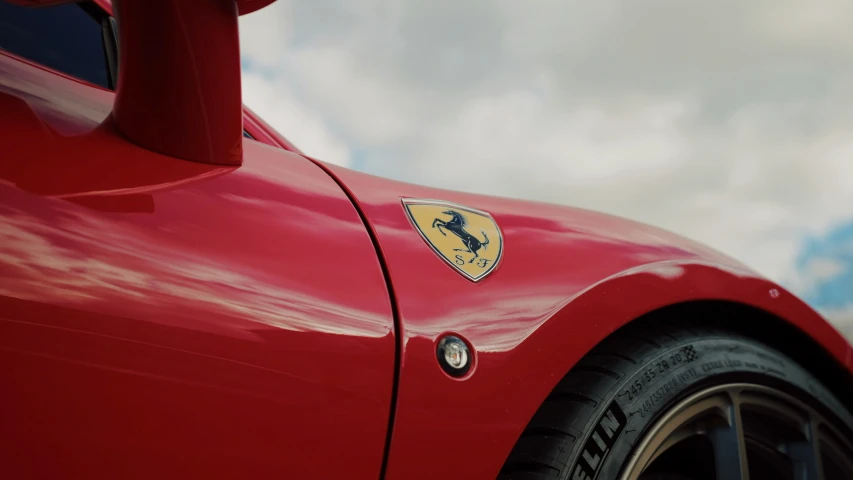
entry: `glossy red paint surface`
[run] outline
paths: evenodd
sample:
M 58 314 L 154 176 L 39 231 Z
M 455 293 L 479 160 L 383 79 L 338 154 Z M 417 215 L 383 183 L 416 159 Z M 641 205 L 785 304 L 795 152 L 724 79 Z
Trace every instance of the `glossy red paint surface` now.
M 144 148 L 173 157 L 217 165 L 239 165 L 242 161 L 242 107 L 237 4 L 231 0 L 122 0 L 116 3 L 116 16 L 120 49 L 119 73 L 113 115 L 118 130 L 127 138 Z
M 664 306 L 691 300 L 720 299 L 750 304 L 789 320 L 823 344 L 839 361 L 853 371 L 853 349 L 831 326 L 795 297 L 721 254 L 661 230 L 606 215 L 547 204 L 465 194 L 390 181 L 329 165 L 325 166 L 352 192 L 376 233 L 396 295 L 401 325 L 400 342 L 402 361 L 387 479 L 440 478 L 448 472 L 461 479 L 494 479 L 521 431 L 553 387 L 584 354 L 612 331 L 643 314 Z M 444 200 L 491 212 L 504 234 L 504 253 L 500 266 L 487 278 L 475 284 L 454 271 L 426 246 L 406 217 L 400 201 L 404 197 Z M 464 380 L 451 379 L 438 366 L 434 352 L 439 335 L 450 332 L 463 335 L 477 351 L 474 371 Z
M 0 54 L 0 134 L 5 141 L 0 170 L 0 381 L 7 392 L 0 406 L 5 433 L 0 443 L 4 472 L 67 478 L 378 478 L 380 473 L 393 394 L 395 350 L 402 356 L 386 478 L 494 478 L 520 432 L 553 386 L 586 352 L 612 331 L 644 313 L 666 305 L 697 299 L 721 299 L 752 305 L 783 317 L 817 340 L 853 372 L 853 350 L 833 328 L 795 297 L 726 257 L 674 235 L 628 221 L 571 208 L 452 192 L 395 182 L 319 163 L 331 176 L 301 156 L 264 145 L 300 152 L 245 107 L 243 127 L 261 143 L 246 140 L 243 166 L 225 167 L 188 162 L 143 150 L 120 136 L 109 119 L 114 94 Z M 491 212 L 505 236 L 502 262 L 490 277 L 475 285 L 450 268 L 428 248 L 406 218 L 401 197 L 433 198 L 459 203 Z M 476 350 L 475 369 L 462 381 L 446 376 L 435 361 L 435 341 L 446 331 L 464 336 Z M 366 216 L 388 269 L 401 326 L 395 337 L 389 294 L 376 250 L 352 203 L 334 180 L 340 182 Z
M 118 135 L 108 120 L 113 95 L 0 54 L 0 132 L 3 148 L 0 164 L 0 409 L 0 463 L 6 478 L 339 478 L 378 478 L 383 457 L 392 391 L 395 346 L 390 301 L 373 244 L 350 201 L 328 175 L 303 157 L 247 140 L 245 165 L 235 169 L 177 160 L 142 149 Z

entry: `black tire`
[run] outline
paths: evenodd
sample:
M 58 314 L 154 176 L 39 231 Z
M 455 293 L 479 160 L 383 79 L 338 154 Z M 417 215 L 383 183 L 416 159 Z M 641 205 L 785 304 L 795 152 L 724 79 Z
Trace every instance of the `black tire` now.
M 837 398 L 812 375 L 784 354 L 753 339 L 719 329 L 674 327 L 643 330 L 629 327 L 604 341 L 580 361 L 561 381 L 538 410 L 510 454 L 499 476 L 500 480 L 538 480 L 569 479 L 614 480 L 618 478 L 634 447 L 644 434 L 669 408 L 692 393 L 711 386 L 735 382 L 748 382 L 779 389 L 813 405 L 830 418 L 838 420 L 842 429 L 848 432 L 853 428 L 853 418 Z M 611 433 L 597 437 L 600 446 L 603 438 L 607 446 L 602 457 L 590 454 L 602 452 L 592 445 L 592 435 L 595 430 Z M 596 459 L 595 469 L 588 463 L 589 457 Z

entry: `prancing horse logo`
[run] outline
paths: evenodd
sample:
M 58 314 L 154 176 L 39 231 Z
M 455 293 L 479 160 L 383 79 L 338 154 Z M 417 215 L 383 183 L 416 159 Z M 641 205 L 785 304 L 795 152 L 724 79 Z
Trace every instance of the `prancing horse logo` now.
M 477 282 L 494 271 L 502 257 L 503 237 L 497 224 L 490 214 L 484 211 L 443 201 L 405 198 L 402 202 L 405 210 L 414 227 L 435 253 L 458 272 L 470 280 Z
M 482 243 L 478 238 L 466 231 L 465 227 L 468 223 L 462 214 L 454 210 L 447 210 L 441 213 L 452 216 L 452 220 L 447 221 L 437 218 L 435 218 L 432 224 L 432 228 L 438 228 L 441 234 L 446 236 L 444 229 L 449 231 L 461 239 L 466 248 L 465 249 L 455 248 L 454 251 L 472 253 L 473 257 L 467 263 L 473 263 L 475 259 L 479 258 L 478 250 L 487 248 L 489 241 L 487 234 L 483 229 L 480 230 L 485 239 Z

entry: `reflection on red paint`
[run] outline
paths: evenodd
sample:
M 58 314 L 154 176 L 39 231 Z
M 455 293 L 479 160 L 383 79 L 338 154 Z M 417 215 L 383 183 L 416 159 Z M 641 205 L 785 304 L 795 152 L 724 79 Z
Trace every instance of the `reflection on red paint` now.
M 843 363 L 850 347 L 841 336 L 807 306 L 790 295 L 784 305 L 765 294 L 772 284 L 739 263 L 715 251 L 659 229 L 615 217 L 560 206 L 459 193 L 396 182 L 326 165 L 354 194 L 375 231 L 388 265 L 397 298 L 403 337 L 400 341 L 402 360 L 395 422 L 388 471 L 388 479 L 437 478 L 449 471 L 464 478 L 495 478 L 508 454 L 532 416 L 556 384 L 581 357 L 612 331 L 645 313 L 670 304 L 701 299 L 727 300 L 756 306 L 789 319 L 822 342 Z M 433 198 L 488 211 L 503 230 L 505 250 L 500 266 L 484 281 L 474 285 L 448 267 L 420 240 L 399 204 L 400 197 Z M 445 332 L 455 332 L 465 337 L 477 352 L 477 370 L 463 381 L 451 379 L 441 371 L 434 359 L 434 343 Z M 465 449 L 446 449 L 448 425 L 452 425 L 454 442 Z
M 109 96 L 77 92 L 80 85 L 0 56 L 0 128 L 6 141 L 0 169 L 0 377 L 4 390 L 1 451 L 5 472 L 55 478 L 269 477 L 332 478 L 344 470 L 359 478 L 377 478 L 381 464 L 393 383 L 394 334 L 387 288 L 371 242 L 352 204 L 328 175 L 304 158 L 247 140 L 242 168 L 220 168 L 172 159 L 140 149 L 116 135 L 107 116 Z
M 0 129 L 4 156 L 0 164 L 0 380 L 4 389 L 0 459 L 8 475 L 53 478 L 254 478 L 361 478 L 378 478 L 389 426 L 396 345 L 400 367 L 386 478 L 408 480 L 453 475 L 469 479 L 494 478 L 523 428 L 555 384 L 593 346 L 617 328 L 647 312 L 674 303 L 711 298 L 747 304 L 787 319 L 819 342 L 853 372 L 853 350 L 836 331 L 797 298 L 721 254 L 671 234 L 622 219 L 559 206 L 458 193 L 399 183 L 325 165 L 254 141 L 246 141 L 244 166 L 223 168 L 180 161 L 140 149 L 117 135 L 109 117 L 113 96 L 0 54 Z M 400 197 L 438 198 L 489 211 L 505 234 L 503 260 L 490 276 L 475 285 L 452 270 L 426 246 L 401 209 Z M 465 338 L 476 353 L 476 369 L 463 379 L 450 379 L 435 361 L 435 341 L 450 331 Z M 375 249 L 386 262 L 401 326 L 394 332 L 390 298 Z M 378 241 L 374 246 L 353 205 L 329 173 L 354 195 Z M 286 142 L 271 132 L 258 138 L 280 147 Z M 448 431 L 463 448 L 447 448 Z M 261 121 L 251 121 L 255 133 L 267 129 Z

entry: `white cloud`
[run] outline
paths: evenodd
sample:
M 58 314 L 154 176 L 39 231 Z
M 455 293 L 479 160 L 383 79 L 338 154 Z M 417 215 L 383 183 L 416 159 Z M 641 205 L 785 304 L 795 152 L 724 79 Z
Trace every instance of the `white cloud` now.
M 274 128 L 306 153 L 337 165 L 348 166 L 351 161 L 351 148 L 333 134 L 319 113 L 304 106 L 293 94 L 286 83 L 274 81 L 266 78 L 261 74 L 250 70 L 243 73 L 243 98 L 245 103 Z
M 251 76 L 247 102 L 308 153 L 344 164 L 356 148 L 366 157 L 358 167 L 370 173 L 443 187 L 550 201 L 626 216 L 667 228 L 730 254 L 776 280 L 804 292 L 816 271 L 798 272 L 794 262 L 805 236 L 822 233 L 853 216 L 853 40 L 853 6 L 843 0 L 810 2 L 772 0 L 707 2 L 602 0 L 597 2 L 544 0 L 534 6 L 519 0 L 472 0 L 464 2 L 327 1 L 281 0 L 265 11 L 251 31 L 243 53 L 270 67 L 275 79 Z M 291 29 L 258 42 L 276 25 Z
M 821 311 L 821 314 L 831 321 L 835 326 L 848 340 L 853 341 L 853 307 L 849 307 L 845 309 L 826 309 Z
M 770 35 L 794 47 L 814 47 L 820 51 L 827 51 L 833 44 L 841 51 L 848 51 L 853 45 L 853 38 L 849 35 L 850 27 L 850 20 L 853 16 L 853 3 L 831 0 L 815 0 L 808 3 L 790 1 L 786 2 L 779 2 L 770 8 L 763 9 L 760 24 L 764 31 Z
M 273 6 L 240 17 L 239 21 L 240 35 L 240 47 L 244 55 L 249 54 L 254 62 L 257 62 L 265 66 L 274 66 L 280 63 L 282 52 L 288 48 L 293 30 L 293 19 L 290 3 L 286 1 L 281 1 Z
M 823 281 L 832 279 L 845 271 L 844 265 L 831 259 L 825 258 L 812 258 L 803 269 L 804 272 L 813 277 L 815 281 Z
M 812 294 L 822 285 L 826 282 L 832 280 L 845 272 L 846 266 L 843 260 L 822 256 L 809 258 L 804 265 L 797 269 L 795 274 L 792 274 L 787 286 L 791 289 L 802 294 Z M 849 303 L 853 304 L 853 298 L 851 298 Z
M 295 51 L 288 59 L 291 75 L 290 80 L 299 85 L 300 89 L 316 108 L 338 121 L 347 136 L 361 147 L 387 146 L 418 127 L 410 112 L 418 107 L 419 99 L 400 92 L 396 85 L 388 85 L 384 78 L 374 78 L 359 65 L 359 59 L 348 51 L 326 47 L 319 47 Z

